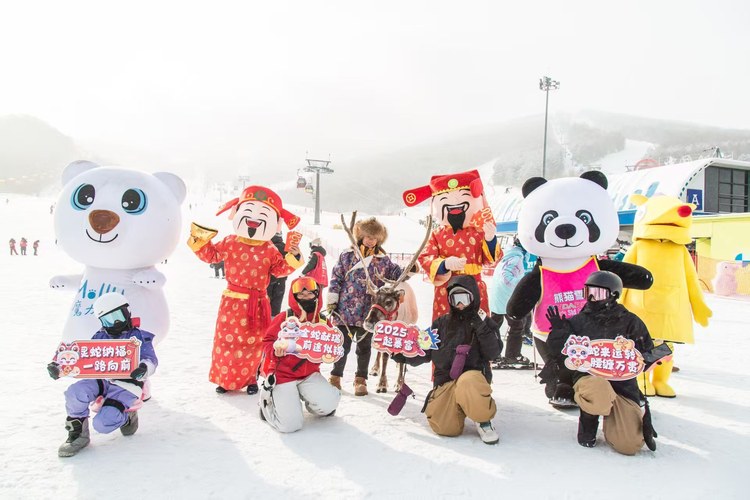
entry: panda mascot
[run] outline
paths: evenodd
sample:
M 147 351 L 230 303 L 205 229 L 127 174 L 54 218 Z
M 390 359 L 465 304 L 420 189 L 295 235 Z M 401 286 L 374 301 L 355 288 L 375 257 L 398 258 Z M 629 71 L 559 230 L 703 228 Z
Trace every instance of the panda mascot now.
M 545 341 L 552 327 L 546 316 L 548 306 L 557 306 L 561 314 L 569 318 L 579 312 L 587 301 L 583 291 L 585 281 L 590 274 L 599 270 L 605 270 L 618 274 L 626 288 L 648 289 L 653 281 L 651 273 L 645 268 L 632 264 L 596 258 L 615 244 L 619 231 L 619 222 L 615 207 L 606 190 L 608 183 L 606 176 L 598 171 L 588 171 L 577 177 L 549 180 L 539 177 L 529 178 L 522 187 L 523 200 L 518 221 L 518 238 L 525 249 L 539 258 L 534 269 L 519 281 L 507 304 L 507 314 L 513 318 L 523 318 L 533 310 L 532 327 L 536 347 L 546 364 L 540 378 L 546 385 L 545 391 L 552 405 L 558 407 L 570 407 L 575 405 L 570 374 L 563 370 L 558 374 L 553 363 L 548 363 L 550 354 Z

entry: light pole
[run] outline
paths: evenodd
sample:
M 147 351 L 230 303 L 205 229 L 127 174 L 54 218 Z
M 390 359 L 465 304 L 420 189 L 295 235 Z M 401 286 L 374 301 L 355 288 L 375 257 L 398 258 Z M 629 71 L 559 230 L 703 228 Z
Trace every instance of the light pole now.
M 307 165 L 303 170 L 306 172 L 315 172 L 316 176 L 315 193 L 315 206 L 314 225 L 320 225 L 320 173 L 332 173 L 335 171 L 328 166 L 331 161 L 329 160 L 322 160 L 306 159 Z
M 545 76 L 539 79 L 539 89 L 546 92 L 545 114 L 544 131 L 543 158 L 542 177 L 545 177 L 546 171 L 546 155 L 547 133 L 548 113 L 549 91 L 551 90 L 559 89 L 560 85 L 560 82 L 551 79 L 550 77 Z

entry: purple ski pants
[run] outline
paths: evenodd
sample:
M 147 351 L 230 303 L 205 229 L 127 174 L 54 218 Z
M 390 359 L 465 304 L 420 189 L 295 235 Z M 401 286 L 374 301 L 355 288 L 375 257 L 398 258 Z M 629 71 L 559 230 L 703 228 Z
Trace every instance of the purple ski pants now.
M 89 406 L 100 394 L 107 400 L 113 400 L 119 402 L 126 409 L 130 408 L 138 399 L 136 395 L 106 380 L 101 380 L 104 392 L 100 393 L 99 383 L 94 379 L 82 379 L 69 386 L 65 393 L 66 408 L 68 416 L 76 418 L 84 418 L 89 416 Z M 93 428 L 100 433 L 110 433 L 124 425 L 129 417 L 115 406 L 104 405 L 92 420 Z

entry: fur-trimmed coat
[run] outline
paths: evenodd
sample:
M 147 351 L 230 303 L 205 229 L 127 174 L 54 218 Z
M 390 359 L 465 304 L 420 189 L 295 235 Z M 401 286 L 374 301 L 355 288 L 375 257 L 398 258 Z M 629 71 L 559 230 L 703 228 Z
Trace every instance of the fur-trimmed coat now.
M 362 326 L 364 320 L 371 307 L 371 297 L 367 292 L 364 269 L 353 249 L 342 252 L 332 271 L 327 297 L 328 304 L 337 304 L 336 312 L 333 316 L 332 321 L 334 325 Z M 384 286 L 383 282 L 377 278 L 378 273 L 387 279 L 396 280 L 401 274 L 403 270 L 384 253 L 378 253 L 365 258 L 369 275 L 377 287 Z

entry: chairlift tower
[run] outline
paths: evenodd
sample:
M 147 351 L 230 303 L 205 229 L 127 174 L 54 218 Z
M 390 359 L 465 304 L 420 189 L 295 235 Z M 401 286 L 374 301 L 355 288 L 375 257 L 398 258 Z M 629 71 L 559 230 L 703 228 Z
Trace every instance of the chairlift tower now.
M 250 181 L 251 183 L 253 179 L 251 176 L 239 175 L 237 179 L 242 182 L 242 190 L 244 190 L 247 186 Z
M 306 158 L 307 165 L 303 170 L 306 172 L 311 172 L 315 173 L 315 206 L 314 225 L 320 225 L 320 173 L 329 174 L 335 171 L 328 166 L 331 162 L 331 160 L 318 160 Z
M 546 156 L 547 134 L 548 108 L 549 98 L 549 91 L 559 89 L 560 87 L 560 82 L 554 80 L 547 76 L 545 76 L 539 79 L 539 89 L 546 93 L 545 112 L 544 134 L 543 153 L 542 178 L 546 176 Z

